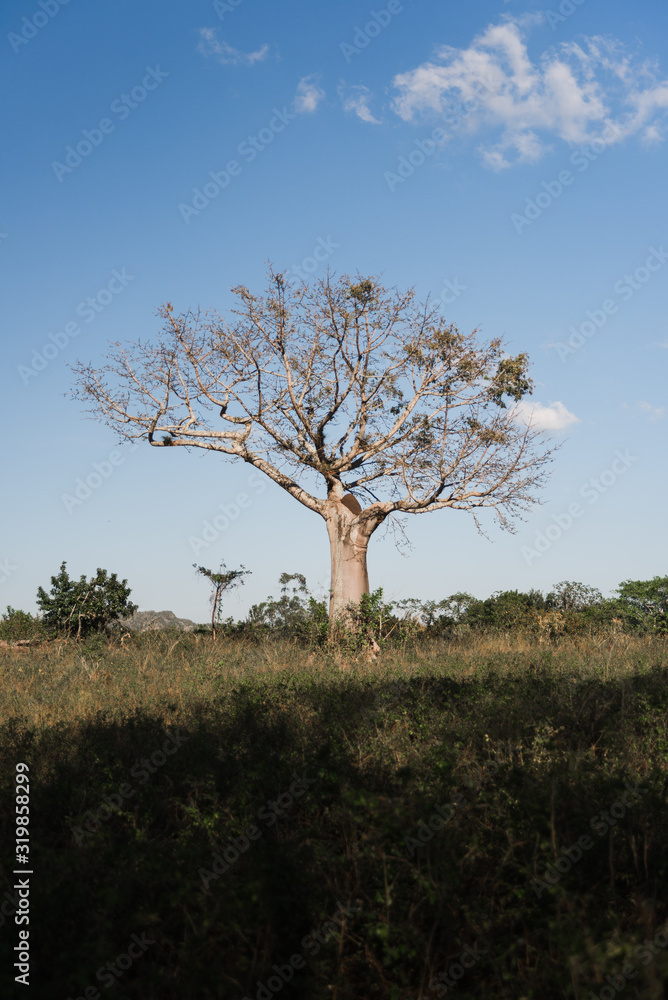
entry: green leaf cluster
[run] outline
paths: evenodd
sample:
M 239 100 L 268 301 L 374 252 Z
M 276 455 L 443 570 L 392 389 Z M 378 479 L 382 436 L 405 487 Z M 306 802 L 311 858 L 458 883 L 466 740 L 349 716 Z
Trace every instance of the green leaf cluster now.
M 40 586 L 37 592 L 37 603 L 42 613 L 42 620 L 50 632 L 81 638 L 103 630 L 113 620 L 132 616 L 139 607 L 128 600 L 131 590 L 127 585 L 127 580 L 119 581 L 115 572 L 110 575 L 106 570 L 98 568 L 95 575 L 89 581 L 83 574 L 78 581 L 70 579 L 64 560 L 57 575 L 51 577 L 51 589 L 49 594 Z

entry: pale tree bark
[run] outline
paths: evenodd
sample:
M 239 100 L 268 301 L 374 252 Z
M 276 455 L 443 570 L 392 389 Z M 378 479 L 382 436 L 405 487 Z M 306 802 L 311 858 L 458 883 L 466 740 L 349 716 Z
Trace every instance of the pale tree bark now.
M 328 502 L 325 517 L 330 543 L 331 573 L 330 604 L 330 619 L 341 618 L 350 602 L 358 606 L 363 595 L 370 592 L 367 562 L 367 548 L 372 533 L 381 521 L 377 519 L 365 520 L 358 515 L 363 514 L 361 505 L 351 493 L 340 498 L 332 497 Z
M 441 317 L 436 306 L 414 304 L 413 293 L 388 292 L 375 279 L 342 277 L 336 285 L 331 278 L 292 289 L 283 276 L 271 270 L 268 294 L 257 298 L 243 286 L 233 289 L 242 303 L 232 322 L 191 313 L 176 316 L 170 303 L 162 308 L 163 332 L 158 344 L 115 345 L 102 368 L 81 364 L 73 366 L 79 377 L 74 396 L 87 402 L 89 412 L 129 440 L 145 438 L 152 447 L 198 447 L 252 464 L 301 504 L 325 520 L 331 547 L 331 618 L 369 592 L 367 548 L 374 531 L 391 517 L 450 509 L 471 511 L 479 531 L 478 508 L 491 507 L 505 529 L 513 530 L 513 519 L 538 501 L 535 492 L 544 482 L 552 451 L 505 401 L 518 401 L 531 392 L 527 355 L 507 356 L 500 338 L 479 344 L 474 333 L 464 335 Z

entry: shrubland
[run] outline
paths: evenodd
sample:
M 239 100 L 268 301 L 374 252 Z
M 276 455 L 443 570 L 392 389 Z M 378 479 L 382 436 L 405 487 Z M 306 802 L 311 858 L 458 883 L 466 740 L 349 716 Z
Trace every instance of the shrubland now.
M 14 773 L 19 760 L 30 767 L 31 848 L 36 872 L 30 906 L 35 988 L 40 996 L 84 996 L 87 988 L 130 1000 L 268 997 L 431 999 L 456 990 L 461 997 L 498 998 L 604 997 L 623 987 L 623 997 L 659 998 L 668 974 L 668 869 L 663 841 L 668 819 L 668 652 L 665 635 L 612 628 L 560 634 L 494 626 L 485 630 L 469 621 L 434 635 L 425 627 L 388 633 L 376 661 L 344 636 L 338 644 L 267 631 L 232 634 L 134 633 L 125 638 L 67 638 L 0 650 L 0 816 L 6 884 L 11 886 Z M 150 943 L 125 971 L 114 964 L 134 935 Z M 3 967 L 11 968 L 12 906 L 4 901 Z

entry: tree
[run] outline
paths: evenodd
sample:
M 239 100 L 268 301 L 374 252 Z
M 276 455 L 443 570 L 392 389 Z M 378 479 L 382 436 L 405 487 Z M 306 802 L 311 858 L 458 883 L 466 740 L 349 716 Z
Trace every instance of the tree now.
M 154 448 L 197 447 L 231 456 L 255 466 L 306 508 L 324 519 L 331 544 L 331 617 L 368 593 L 367 546 L 374 532 L 392 517 L 450 509 L 471 512 L 480 531 L 479 508 L 492 507 L 503 528 L 512 530 L 512 519 L 537 501 L 533 493 L 543 484 L 552 451 L 544 448 L 541 438 L 505 401 L 519 401 L 532 390 L 526 354 L 507 356 L 501 338 L 478 345 L 475 332 L 463 334 L 441 316 L 437 305 L 416 303 L 413 292 L 388 291 L 372 278 L 328 277 L 311 285 L 293 286 L 270 268 L 268 291 L 260 298 L 241 285 L 233 290 L 240 302 L 231 320 L 189 312 L 177 316 L 169 302 L 158 312 L 165 324 L 157 344 L 114 345 L 102 368 L 77 363 L 75 397 L 88 403 L 88 411 L 127 439 L 146 438 Z
M 242 632 L 247 628 L 251 634 L 257 635 L 265 633 L 309 641 L 324 642 L 329 633 L 329 621 L 324 603 L 315 599 L 308 589 L 304 574 L 283 572 L 280 576 L 281 594 L 279 600 L 270 596 L 267 600 L 252 606 L 249 611 L 245 622 L 240 624 Z
M 243 566 L 237 570 L 225 571 L 223 562 L 220 572 L 215 572 L 209 569 L 193 564 L 194 568 L 201 574 L 208 578 L 213 585 L 214 589 L 211 599 L 212 615 L 211 619 L 213 640 L 216 641 L 216 622 L 220 616 L 223 596 L 226 591 L 239 584 L 243 584 L 243 577 L 251 572 L 246 570 Z
M 619 595 L 618 604 L 627 623 L 636 630 L 663 633 L 668 633 L 668 576 L 662 578 L 657 576 L 647 581 L 623 581 L 616 590 Z
M 469 606 L 479 603 L 472 595 L 462 592 L 459 592 L 439 601 L 431 600 L 424 601 L 414 598 L 408 598 L 395 602 L 395 607 L 403 612 L 406 618 L 411 618 L 433 632 L 440 628 L 447 629 L 463 620 Z
M 271 596 L 265 601 L 252 606 L 249 611 L 247 618 L 248 623 L 256 627 L 265 627 L 270 630 L 277 631 L 281 630 L 286 632 L 295 626 L 303 625 L 307 621 L 309 612 L 309 593 L 305 576 L 299 573 L 290 574 L 284 571 L 278 579 L 281 586 L 281 596 L 278 600 Z
M 128 601 L 131 590 L 127 585 L 127 580 L 119 581 L 115 572 L 109 576 L 106 570 L 98 568 L 94 577 L 89 582 L 83 574 L 78 582 L 71 580 L 63 561 L 58 575 L 51 577 L 51 590 L 50 595 L 40 586 L 37 592 L 37 605 L 43 613 L 43 623 L 52 630 L 81 638 L 91 633 L 102 631 L 106 625 L 115 619 L 129 617 L 137 611 L 137 606 Z
M 551 607 L 564 611 L 581 611 L 601 603 L 602 595 L 598 589 L 580 582 L 570 581 L 563 581 L 554 585 L 554 589 L 547 594 L 546 603 Z

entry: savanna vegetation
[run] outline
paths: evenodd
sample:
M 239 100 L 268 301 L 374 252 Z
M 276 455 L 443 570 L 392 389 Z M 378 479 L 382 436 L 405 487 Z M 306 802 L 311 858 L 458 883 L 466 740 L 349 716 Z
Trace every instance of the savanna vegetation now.
M 559 584 L 550 594 L 509 592 L 478 601 L 466 594 L 387 608 L 376 591 L 337 632 L 299 574 L 283 574 L 280 594 L 254 607 L 243 622 L 222 621 L 215 643 L 210 630 L 151 634 L 81 628 L 63 612 L 55 623 L 8 608 L 0 628 L 6 642 L 20 635 L 30 643 L 0 648 L 0 778 L 3 876 L 8 890 L 0 906 L 2 965 L 11 968 L 17 932 L 13 898 L 15 765 L 28 765 L 30 804 L 32 993 L 41 997 L 108 997 L 114 1000 L 267 1000 L 271 997 L 414 1000 L 446 996 L 508 998 L 661 998 L 668 978 L 668 671 L 666 578 L 622 583 L 611 600 L 580 584 Z M 61 574 L 46 599 L 69 591 Z M 374 661 L 368 655 L 372 636 L 382 649 Z M 83 582 L 74 596 L 79 602 L 92 589 Z

